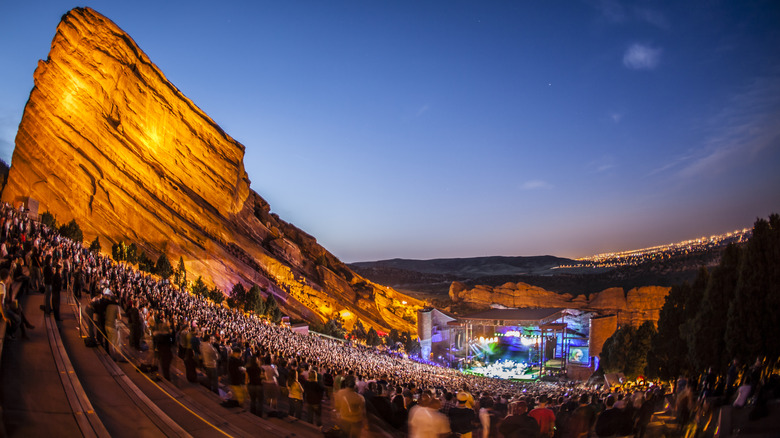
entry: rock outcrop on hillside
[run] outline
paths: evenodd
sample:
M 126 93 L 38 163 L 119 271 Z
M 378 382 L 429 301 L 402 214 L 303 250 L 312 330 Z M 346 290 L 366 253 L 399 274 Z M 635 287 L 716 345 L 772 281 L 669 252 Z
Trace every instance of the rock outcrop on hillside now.
M 494 304 L 515 308 L 570 308 L 595 311 L 604 314 L 615 314 L 618 318 L 618 324 L 629 324 L 637 326 L 646 321 L 657 322 L 661 308 L 670 289 L 669 287 L 650 286 L 634 288 L 626 293 L 623 288 L 609 288 L 589 296 L 581 295 L 574 297 L 569 294 L 561 294 L 523 283 L 506 283 L 498 287 L 479 285 L 471 289 L 461 282 L 453 282 L 450 287 L 449 295 L 454 304 L 461 302 L 486 307 Z
M 271 213 L 269 204 L 252 189 L 243 163 L 244 149 L 170 82 L 131 38 L 111 21 L 90 8 L 76 8 L 65 15 L 58 26 L 47 61 L 40 61 L 34 75 L 34 84 L 19 128 L 3 202 L 17 202 L 28 197 L 40 202 L 40 211 L 50 211 L 63 223 L 75 218 L 89 240 L 99 235 L 105 248 L 118 241 L 133 242 L 154 257 L 165 252 L 173 261 L 182 256 L 191 279 L 199 274 L 226 292 L 239 281 L 246 285 L 257 284 L 277 296 L 286 312 L 314 321 L 327 319 L 339 311 L 349 323 L 356 318 L 383 331 L 392 328 L 413 331 L 417 308 L 423 303 L 360 277 L 317 243 L 316 239 Z

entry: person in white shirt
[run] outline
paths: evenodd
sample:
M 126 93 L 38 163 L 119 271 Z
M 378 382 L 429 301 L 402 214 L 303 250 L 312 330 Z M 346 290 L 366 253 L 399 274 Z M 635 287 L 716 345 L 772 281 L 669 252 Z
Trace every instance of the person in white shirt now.
M 426 390 L 421 396 L 417 404 L 410 410 L 408 424 L 410 438 L 437 438 L 449 436 L 451 432 L 449 421 L 447 417 L 439 411 L 441 405 L 438 399 L 432 396 L 431 392 Z

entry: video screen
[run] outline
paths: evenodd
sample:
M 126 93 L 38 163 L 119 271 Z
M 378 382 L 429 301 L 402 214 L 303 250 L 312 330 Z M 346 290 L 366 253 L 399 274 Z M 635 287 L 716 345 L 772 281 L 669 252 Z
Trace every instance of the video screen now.
M 589 347 L 579 347 L 571 346 L 569 350 L 568 362 L 577 364 L 588 365 L 589 363 Z

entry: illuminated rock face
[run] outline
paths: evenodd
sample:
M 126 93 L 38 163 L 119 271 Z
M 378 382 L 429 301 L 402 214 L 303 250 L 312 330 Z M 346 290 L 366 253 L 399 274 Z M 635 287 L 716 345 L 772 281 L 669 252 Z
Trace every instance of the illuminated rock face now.
M 631 289 L 627 294 L 622 288 L 610 288 L 587 297 L 583 295 L 573 297 L 569 294 L 561 294 L 523 283 L 507 283 L 498 287 L 479 285 L 469 290 L 463 283 L 453 282 L 450 288 L 450 298 L 455 302 L 466 302 L 480 306 L 488 306 L 492 304 L 498 304 L 509 307 L 528 308 L 571 308 L 596 311 L 600 313 L 617 315 L 618 324 L 629 324 L 637 326 L 646 321 L 657 322 L 661 308 L 670 289 L 669 287 L 650 286 Z
M 18 130 L 8 183 L 1 198 L 8 203 L 27 197 L 40 201 L 40 211 L 51 211 L 61 224 L 75 218 L 89 240 L 99 235 L 104 249 L 119 241 L 134 242 L 155 258 L 165 252 L 174 264 L 182 255 L 191 280 L 200 275 L 226 292 L 240 280 L 246 285 L 257 284 L 276 295 L 287 312 L 310 320 L 325 319 L 344 310 L 379 329 L 414 330 L 414 319 L 421 302 L 370 282 L 357 275 L 318 244 L 314 238 L 270 213 L 270 206 L 252 190 L 243 164 L 244 148 L 172 85 L 128 35 L 106 18 L 91 9 L 76 8 L 64 16 L 57 29 L 47 61 L 40 61 L 34 76 L 35 83 Z

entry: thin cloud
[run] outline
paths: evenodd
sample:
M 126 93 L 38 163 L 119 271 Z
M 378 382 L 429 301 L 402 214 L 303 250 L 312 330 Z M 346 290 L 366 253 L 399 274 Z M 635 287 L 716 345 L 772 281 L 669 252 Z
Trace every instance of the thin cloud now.
M 616 166 L 615 160 L 613 156 L 609 155 L 605 155 L 599 159 L 589 162 L 587 166 L 591 173 L 603 173 L 615 168 Z
M 615 123 L 619 123 L 622 119 L 623 118 L 623 114 L 616 112 L 610 112 L 609 114 L 609 118 Z
M 652 9 L 646 8 L 638 8 L 638 7 L 634 9 L 634 15 L 640 20 L 648 23 L 658 28 L 665 30 L 669 30 L 671 26 L 668 20 L 665 15 L 658 11 Z
M 553 185 L 548 182 L 541 180 L 531 180 L 527 181 L 521 185 L 521 190 L 538 190 L 543 189 L 548 190 L 553 188 Z
M 656 68 L 660 62 L 662 52 L 662 48 L 654 48 L 647 45 L 636 43 L 629 47 L 624 54 L 623 59 L 623 64 L 628 68 L 638 70 L 651 70 Z
M 675 157 L 669 162 L 655 169 L 648 173 L 648 177 L 654 176 L 658 174 L 663 173 L 675 168 L 678 168 L 684 165 L 694 158 L 694 154 L 689 153 Z
M 780 117 L 780 69 L 772 75 L 757 78 L 742 92 L 736 95 L 725 104 L 723 110 L 709 119 L 704 128 L 710 133 L 700 148 L 693 150 L 652 172 L 649 176 L 676 169 L 675 174 L 681 178 L 691 178 L 709 174 L 717 174 L 727 170 L 732 166 L 752 161 L 766 148 L 780 146 L 780 125 L 776 122 Z
M 614 23 L 624 23 L 627 19 L 627 15 L 624 7 L 616 0 L 597 0 L 590 3 L 607 21 Z
M 426 104 L 417 109 L 416 116 L 419 117 L 430 109 L 430 105 Z

